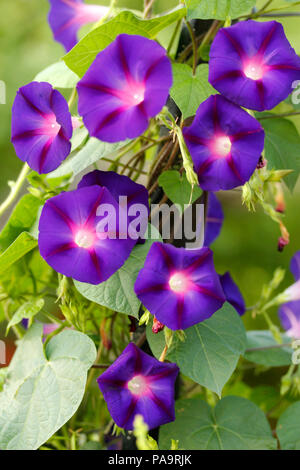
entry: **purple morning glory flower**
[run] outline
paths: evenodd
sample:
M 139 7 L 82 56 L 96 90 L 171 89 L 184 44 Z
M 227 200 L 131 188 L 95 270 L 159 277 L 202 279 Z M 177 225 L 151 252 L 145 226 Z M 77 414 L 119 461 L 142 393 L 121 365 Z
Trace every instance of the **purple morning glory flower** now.
M 56 169 L 69 154 L 71 149 L 71 145 L 70 140 L 72 136 L 73 132 L 71 116 L 67 103 L 63 96 L 48 83 L 42 82 L 32 82 L 18 90 L 12 109 L 12 141 L 17 155 L 22 161 L 26 162 L 31 168 L 39 173 L 48 173 Z
M 300 250 L 292 257 L 290 265 L 290 269 L 295 279 L 295 283 L 285 290 L 286 298 L 288 302 L 281 305 L 279 309 L 279 316 L 281 323 L 283 327 L 287 332 L 289 336 L 296 339 L 300 339 Z
M 166 103 L 172 82 L 172 72 L 171 63 L 162 47 L 154 41 L 140 36 L 121 34 L 105 49 L 99 53 L 92 65 L 77 86 L 79 98 L 79 113 L 83 118 L 84 123 L 89 131 L 90 135 L 107 142 L 115 142 L 137 137 L 147 129 L 150 118 L 158 114 Z
M 129 223 L 133 221 L 138 214 L 141 214 L 141 223 L 142 227 L 138 227 L 142 235 L 146 231 L 148 223 L 149 207 L 148 197 L 149 198 L 147 189 L 143 186 L 133 181 L 127 176 L 118 174 L 111 171 L 106 171 L 94 170 L 83 177 L 78 186 L 78 188 L 95 185 L 106 187 L 117 202 L 126 210 L 127 206 L 128 221 Z M 122 200 L 125 196 L 127 199 Z M 132 212 L 131 214 L 130 208 L 132 208 Z
M 222 206 L 218 199 L 214 193 L 210 192 L 208 196 L 208 205 L 206 218 L 205 233 L 204 246 L 210 246 L 215 240 L 219 235 L 222 228 L 224 217 Z
M 172 330 L 185 329 L 210 317 L 223 306 L 225 299 L 219 278 L 214 268 L 212 251 L 206 247 L 199 249 L 188 250 L 184 248 L 177 248 L 169 244 L 154 242 L 150 249 L 143 268 L 138 275 L 135 285 L 135 293 L 147 309 L 162 323 Z
M 283 328 L 286 330 L 286 334 L 290 337 L 294 339 L 300 339 L 300 300 L 296 301 L 288 302 L 280 306 L 278 314 Z
M 146 424 L 151 429 L 175 420 L 174 399 L 174 386 L 176 378 L 179 372 L 177 365 L 172 363 L 163 363 L 143 352 L 135 344 L 130 343 L 123 352 L 117 359 L 97 380 L 111 415 L 116 424 L 120 427 L 129 430 L 133 430 L 133 422 L 136 415 L 142 415 Z
M 287 97 L 292 91 L 292 83 L 300 78 L 300 60 L 285 35 L 283 26 L 276 21 L 260 22 L 250 20 L 240 22 L 231 27 L 220 29 L 214 40 L 210 51 L 209 80 L 213 87 L 230 100 L 241 106 L 259 111 L 269 110 L 273 108 Z
M 48 200 L 44 206 L 41 215 L 39 225 L 39 248 L 42 256 L 50 266 L 58 272 L 82 282 L 98 284 L 106 280 L 124 264 L 136 242 L 128 233 L 127 226 L 124 233 L 120 228 L 119 220 L 122 216 L 122 210 L 108 190 L 99 186 L 88 186 L 69 192 L 63 193 Z M 100 215 L 101 207 L 106 209 Z M 106 212 L 109 207 L 109 214 Z
M 296 281 L 300 279 L 300 251 L 297 251 L 293 257 L 292 257 L 290 265 L 290 269 Z
M 51 323 L 44 323 L 43 326 L 43 336 L 46 336 L 50 334 L 60 327 L 59 326 L 59 324 Z M 21 322 L 22 326 L 26 329 L 28 329 L 29 321 L 28 319 L 24 318 L 23 318 Z
M 203 190 L 211 191 L 226 190 L 232 189 L 247 182 L 255 170 L 264 147 L 264 130 L 257 120 L 239 107 L 220 95 L 213 95 L 201 104 L 198 109 L 192 125 L 183 129 L 184 138 L 191 154 L 198 177 L 199 183 Z
M 84 4 L 82 0 L 50 0 L 50 4 L 51 6 L 48 19 L 51 29 L 52 29 L 55 40 L 61 43 L 65 48 L 67 52 L 75 46 L 77 42 L 77 31 L 85 24 L 99 21 L 103 17 L 107 14 L 109 10 L 108 7 L 90 4 Z
M 246 310 L 245 302 L 241 293 L 238 287 L 232 278 L 229 272 L 227 272 L 223 275 L 220 275 L 220 280 L 226 299 L 235 309 L 239 315 L 243 315 Z

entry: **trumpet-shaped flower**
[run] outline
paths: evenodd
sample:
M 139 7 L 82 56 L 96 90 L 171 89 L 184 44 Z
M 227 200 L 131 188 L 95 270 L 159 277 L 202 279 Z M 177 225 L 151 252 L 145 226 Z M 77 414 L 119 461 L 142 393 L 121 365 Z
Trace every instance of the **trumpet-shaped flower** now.
M 296 282 L 284 291 L 281 297 L 285 297 L 286 303 L 282 304 L 279 309 L 279 316 L 281 323 L 283 327 L 287 332 L 289 336 L 296 339 L 300 339 L 300 250 L 292 257 L 290 265 L 290 269 L 294 277 Z
M 228 28 L 221 29 L 217 34 L 213 42 L 210 52 L 209 81 L 220 93 L 233 102 L 241 106 L 258 111 L 268 110 L 273 108 L 287 97 L 292 91 L 293 82 L 300 79 L 300 59 L 297 55 L 287 39 L 282 25 L 276 21 L 264 22 L 251 21 L 242 21 Z
M 127 176 L 118 174 L 111 171 L 106 171 L 94 170 L 83 177 L 77 187 L 80 188 L 88 186 L 97 185 L 107 188 L 115 199 L 121 206 L 124 209 L 128 219 L 128 223 L 132 222 L 138 213 L 140 216 L 140 220 L 137 229 L 143 236 L 148 224 L 149 206 L 148 198 L 149 199 L 148 191 L 144 186 L 133 181 Z
M 55 40 L 61 43 L 65 48 L 67 52 L 75 46 L 77 42 L 77 32 L 83 25 L 99 21 L 102 18 L 108 13 L 109 8 L 104 6 L 90 4 L 86 4 L 81 0 L 50 0 L 50 4 L 51 6 L 48 18 L 51 29 L 52 29 Z
M 158 114 L 166 103 L 172 82 L 172 73 L 171 64 L 164 49 L 154 41 L 140 36 L 120 34 L 107 48 L 100 52 L 93 63 L 77 86 L 79 98 L 79 112 L 90 134 L 104 141 L 115 142 L 139 136 L 147 129 L 150 118 Z
M 232 278 L 229 272 L 226 272 L 224 275 L 220 276 L 221 283 L 226 299 L 236 310 L 239 315 L 243 315 L 246 310 L 245 302 L 243 297 L 238 287 Z
M 258 121 L 236 105 L 219 95 L 213 95 L 200 105 L 192 125 L 183 129 L 184 137 L 188 148 L 191 154 L 198 177 L 199 183 L 202 189 L 209 191 L 228 190 L 241 185 L 248 181 L 256 167 L 264 147 L 264 131 Z
M 225 300 L 219 277 L 214 268 L 212 251 L 208 248 L 188 250 L 184 248 L 177 248 L 171 245 L 155 241 L 150 249 L 143 268 L 138 275 L 135 285 L 135 291 L 138 297 L 147 309 L 162 323 L 172 330 L 185 329 L 208 318 L 221 308 Z
M 179 370 L 176 364 L 161 362 L 145 353 L 132 343 L 130 343 L 118 358 L 98 379 L 98 383 L 112 417 L 118 426 L 129 430 L 133 430 L 133 422 L 136 415 L 142 415 L 146 424 L 151 429 L 175 420 L 174 401 L 174 386 Z
M 63 96 L 48 83 L 42 82 L 33 82 L 19 89 L 12 108 L 12 141 L 17 155 L 22 161 L 26 162 L 31 168 L 39 173 L 48 173 L 56 169 L 69 154 L 71 149 L 71 145 L 70 141 L 73 131 L 71 115 L 69 111 L 67 103 Z
M 39 225 L 39 248 L 42 256 L 50 266 L 58 272 L 82 282 L 98 284 L 106 280 L 120 268 L 128 257 L 136 241 L 131 237 L 126 227 L 124 234 L 120 229 L 119 221 L 122 216 L 122 210 L 107 189 L 96 185 L 78 189 L 74 191 L 63 193 L 48 200 L 44 206 L 41 215 Z
M 222 228 L 224 217 L 222 206 L 220 202 L 214 193 L 210 192 L 208 196 L 208 205 L 206 218 L 205 231 L 204 246 L 210 246 L 215 240 L 219 235 Z

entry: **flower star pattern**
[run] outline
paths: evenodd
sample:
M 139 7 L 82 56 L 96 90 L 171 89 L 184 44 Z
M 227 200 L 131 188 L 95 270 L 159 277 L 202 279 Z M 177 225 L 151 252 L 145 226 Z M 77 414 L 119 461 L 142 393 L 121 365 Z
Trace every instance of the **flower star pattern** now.
M 143 268 L 138 275 L 135 285 L 135 291 L 138 297 L 148 310 L 162 323 L 172 330 L 185 329 L 206 319 L 222 307 L 225 299 L 219 278 L 214 268 L 212 251 L 206 247 L 199 249 L 189 250 L 158 242 L 154 242 L 150 249 Z
M 246 108 L 261 111 L 272 109 L 289 95 L 292 91 L 293 82 L 300 79 L 300 60 L 285 35 L 283 26 L 276 21 L 260 22 L 250 20 L 240 22 L 228 28 L 221 29 L 217 34 L 214 40 L 210 51 L 209 80 L 213 87 L 231 101 Z
M 264 147 L 264 132 L 259 122 L 243 110 L 220 95 L 213 95 L 200 105 L 192 125 L 183 129 L 184 138 L 191 154 L 198 177 L 199 183 L 203 190 L 211 191 L 226 190 L 232 189 L 247 182 L 255 170 Z
M 172 82 L 172 74 L 171 63 L 162 47 L 154 41 L 140 36 L 121 34 L 104 50 L 100 52 L 91 66 L 77 86 L 79 98 L 79 112 L 90 134 L 98 139 L 109 142 L 115 142 L 138 137 L 147 129 L 150 118 L 158 114 L 166 103 Z
M 151 429 L 172 421 L 175 419 L 174 401 L 174 386 L 179 370 L 176 364 L 161 362 L 140 350 L 135 344 L 130 343 L 118 358 L 98 379 L 98 384 L 106 402 L 111 416 L 119 427 L 129 430 L 133 430 L 133 422 L 136 415 L 142 415 L 146 424 Z
M 73 133 L 72 121 L 67 102 L 61 94 L 48 83 L 44 82 L 33 82 L 19 89 L 12 108 L 12 141 L 17 155 L 22 161 L 26 162 L 31 168 L 39 173 L 48 173 L 56 169 L 69 154 L 71 149 L 71 145 L 70 140 Z
M 128 233 L 119 233 L 119 207 L 114 198 L 106 188 L 95 186 L 89 186 L 55 196 L 47 201 L 42 210 L 39 225 L 39 247 L 41 255 L 54 270 L 77 280 L 93 284 L 98 284 L 106 280 L 121 267 L 129 256 L 136 241 L 130 237 Z M 106 216 L 97 216 L 100 205 L 108 205 L 115 210 L 116 217 L 113 221 L 116 225 L 115 232 L 109 233 L 109 218 L 105 224 Z M 101 228 L 101 220 L 105 227 Z

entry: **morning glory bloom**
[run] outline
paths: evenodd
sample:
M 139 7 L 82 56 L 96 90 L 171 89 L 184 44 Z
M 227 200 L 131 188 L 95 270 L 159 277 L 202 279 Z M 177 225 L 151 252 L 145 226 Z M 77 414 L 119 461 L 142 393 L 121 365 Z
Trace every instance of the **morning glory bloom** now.
M 107 142 L 115 142 L 124 140 L 128 138 L 135 138 L 142 134 L 148 127 L 149 118 L 156 116 L 166 103 L 172 82 L 172 72 L 171 63 L 164 49 L 154 41 L 140 36 L 134 35 L 121 34 L 105 49 L 99 53 L 93 63 L 77 86 L 79 98 L 78 112 L 83 118 L 84 123 L 89 131 L 90 135 Z
M 51 323 L 43 323 L 43 336 L 46 336 L 50 334 L 59 328 L 60 326 L 59 324 Z M 26 329 L 28 329 L 29 321 L 28 319 L 24 318 L 23 318 L 21 322 L 22 326 Z
M 282 325 L 285 330 L 286 330 L 286 334 L 290 337 L 294 339 L 300 339 L 300 300 L 296 301 L 288 302 L 280 306 L 278 314 Z
M 289 287 L 281 294 L 280 293 L 280 298 L 284 298 L 287 302 L 297 301 L 299 300 L 300 302 L 300 251 L 297 251 L 291 260 L 290 267 L 291 272 L 294 276 L 296 282 Z
M 295 254 L 292 258 L 290 264 L 290 270 L 292 273 L 296 281 L 300 279 L 300 251 L 299 251 L 295 253 Z
M 90 4 L 86 4 L 81 0 L 50 0 L 50 4 L 51 6 L 48 19 L 51 29 L 52 29 L 55 40 L 61 43 L 65 48 L 67 52 L 75 46 L 77 42 L 77 32 L 83 25 L 99 21 L 102 18 L 108 13 L 109 8 L 104 6 Z
M 39 223 L 39 247 L 41 255 L 52 268 L 58 272 L 79 281 L 94 284 L 98 284 L 106 280 L 124 264 L 137 240 L 130 237 L 126 226 L 124 234 L 119 228 L 119 220 L 122 210 L 118 205 L 108 189 L 93 185 L 64 193 L 47 200 L 43 208 Z M 106 213 L 109 207 L 109 214 Z
M 261 111 L 272 109 L 287 97 L 293 91 L 292 86 L 293 82 L 300 79 L 300 60 L 285 35 L 283 26 L 276 21 L 260 22 L 250 20 L 240 22 L 228 28 L 220 29 L 213 42 L 210 52 L 209 81 L 220 93 L 233 102 L 246 108 Z
M 219 277 L 214 268 L 212 251 L 206 247 L 199 249 L 188 250 L 184 248 L 177 248 L 169 244 L 154 242 L 149 251 L 143 268 L 138 275 L 135 285 L 136 294 L 146 308 L 162 323 L 172 330 L 185 329 L 210 317 L 221 308 L 225 300 Z
M 283 327 L 291 338 L 300 339 L 300 250 L 292 257 L 290 265 L 290 269 L 295 279 L 295 283 L 283 292 L 279 297 L 285 298 L 286 302 L 281 305 L 279 309 L 279 316 L 281 323 Z
M 220 280 L 226 299 L 235 309 L 239 315 L 243 315 L 246 310 L 245 302 L 241 293 L 238 287 L 232 278 L 229 272 L 224 273 L 226 274 L 220 276 Z
M 73 133 L 72 121 L 67 102 L 63 96 L 48 83 L 42 82 L 32 82 L 27 85 L 19 89 L 12 108 L 12 140 L 17 156 L 34 170 L 39 173 L 48 173 L 56 169 L 69 154 L 71 149 L 71 145 L 70 140 Z
M 148 226 L 149 204 L 149 197 L 147 189 L 144 186 L 133 181 L 127 175 L 120 175 L 112 171 L 106 171 L 94 170 L 83 177 L 78 186 L 78 188 L 95 185 L 106 187 L 117 202 L 125 211 L 125 212 L 128 217 L 128 223 L 132 223 L 132 222 L 138 214 L 140 215 L 137 230 L 143 236 Z
M 191 126 L 183 129 L 184 138 L 191 155 L 201 188 L 208 191 L 229 190 L 241 185 L 248 181 L 255 170 L 264 147 L 264 130 L 257 120 L 239 107 L 220 95 L 212 95 L 198 107 L 194 121 Z
M 205 231 L 204 246 L 210 246 L 216 239 L 219 235 L 222 228 L 223 223 L 224 219 L 224 215 L 221 203 L 220 202 L 214 193 L 210 192 L 208 196 L 208 205 L 206 218 L 205 223 Z
M 146 424 L 151 429 L 175 420 L 174 399 L 174 386 L 179 370 L 176 364 L 170 363 L 163 363 L 143 352 L 135 344 L 130 343 L 123 352 L 117 359 L 97 380 L 101 391 L 107 404 L 110 413 L 114 421 L 120 427 L 129 430 L 133 430 L 133 422 L 136 415 L 142 415 Z

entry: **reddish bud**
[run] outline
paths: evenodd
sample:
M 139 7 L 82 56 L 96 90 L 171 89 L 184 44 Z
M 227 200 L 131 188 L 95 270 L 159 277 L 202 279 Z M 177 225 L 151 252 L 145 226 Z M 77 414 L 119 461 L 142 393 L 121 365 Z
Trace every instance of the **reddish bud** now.
M 160 322 L 156 319 L 156 317 L 155 316 L 153 322 L 152 331 L 155 335 L 156 334 L 160 332 L 164 329 L 165 325 Z
M 261 156 L 259 160 L 256 168 L 259 169 L 261 169 L 265 167 L 266 165 L 266 160 Z

